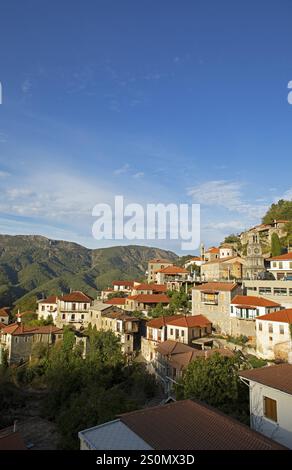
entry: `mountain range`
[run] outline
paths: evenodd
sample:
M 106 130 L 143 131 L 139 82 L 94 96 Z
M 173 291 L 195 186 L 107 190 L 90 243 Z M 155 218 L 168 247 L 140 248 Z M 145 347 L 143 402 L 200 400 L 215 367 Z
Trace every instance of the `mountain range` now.
M 15 306 L 23 308 L 28 308 L 35 303 L 36 298 L 40 298 L 54 293 L 59 294 L 72 290 L 81 290 L 96 298 L 97 291 L 108 286 L 115 279 L 144 279 L 148 261 L 152 258 L 164 258 L 174 261 L 179 258 L 175 253 L 157 248 L 134 245 L 95 249 L 89 249 L 73 242 L 54 240 L 39 235 L 0 235 L 0 306 Z

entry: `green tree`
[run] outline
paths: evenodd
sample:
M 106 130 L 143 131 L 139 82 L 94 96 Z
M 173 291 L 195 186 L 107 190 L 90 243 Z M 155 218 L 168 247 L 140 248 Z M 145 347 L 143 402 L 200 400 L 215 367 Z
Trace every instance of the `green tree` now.
M 271 250 L 272 256 L 277 256 L 281 254 L 282 252 L 282 248 L 280 240 L 278 235 L 276 234 L 278 233 L 273 233 L 271 239 Z
M 277 203 L 272 204 L 271 206 L 266 213 L 262 220 L 262 222 L 268 224 L 273 222 L 273 220 L 285 220 L 292 221 L 292 201 L 280 199 Z
M 245 421 L 247 419 L 248 411 L 248 390 L 243 387 L 238 375 L 238 373 L 241 362 L 238 356 L 228 357 L 216 353 L 208 359 L 199 358 L 189 364 L 185 372 L 181 381 L 177 387 L 177 394 L 178 398 L 194 398 L 216 407 L 229 414 L 238 415 L 238 410 L 242 409 Z

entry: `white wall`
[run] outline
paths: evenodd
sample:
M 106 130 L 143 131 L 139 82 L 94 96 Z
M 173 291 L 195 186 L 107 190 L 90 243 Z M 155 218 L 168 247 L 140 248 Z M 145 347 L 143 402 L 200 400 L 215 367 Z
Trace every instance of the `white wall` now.
M 274 346 L 280 343 L 284 343 L 290 340 L 289 324 L 285 323 L 265 320 L 257 319 L 256 320 L 256 334 L 257 352 L 262 358 L 271 359 L 275 359 L 274 352 Z M 280 324 L 284 329 L 284 334 L 280 334 Z M 272 325 L 273 332 L 269 332 L 269 325 Z M 260 330 L 260 325 L 262 325 L 262 330 Z
M 250 401 L 251 423 L 251 427 L 257 431 L 274 440 L 291 449 L 292 449 L 292 395 L 290 395 L 270 387 L 250 381 Z M 264 416 L 264 397 L 267 397 L 277 401 L 277 424 Z

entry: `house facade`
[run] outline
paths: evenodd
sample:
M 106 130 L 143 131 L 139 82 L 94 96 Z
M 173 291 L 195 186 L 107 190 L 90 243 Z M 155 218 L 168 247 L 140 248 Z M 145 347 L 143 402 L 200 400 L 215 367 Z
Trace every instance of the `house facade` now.
M 167 307 L 170 302 L 170 298 L 165 294 L 140 294 L 132 296 L 127 296 L 125 304 L 125 309 L 128 311 L 141 311 L 146 313 L 152 308 L 153 308 L 159 304 L 163 304 L 163 307 Z
M 173 315 L 171 316 L 164 316 L 147 321 L 146 326 L 146 336 L 141 338 L 141 351 L 142 355 L 149 363 L 155 359 L 156 348 L 158 344 L 167 340 L 167 322 L 177 318 L 181 318 L 181 315 Z
M 292 322 L 292 309 L 285 309 L 256 318 L 256 336 L 257 354 L 263 358 L 273 360 L 275 359 L 288 360 L 290 351 L 292 350 L 292 332 L 291 328 Z
M 168 266 L 172 266 L 174 264 L 168 260 L 156 258 L 156 259 L 149 260 L 148 265 L 147 273 L 147 277 L 148 283 L 152 283 L 156 282 L 156 272 Z
M 282 305 L 283 307 L 288 308 L 292 308 L 292 280 L 245 280 L 244 285 L 247 295 L 256 296 L 262 296 Z
M 205 316 L 212 324 L 217 333 L 230 334 L 231 330 L 230 309 L 230 305 L 234 297 L 239 294 L 242 295 L 242 289 L 239 284 L 231 282 L 211 282 L 196 286 L 192 290 L 192 315 L 200 314 Z
M 63 295 L 57 299 L 57 314 L 55 323 L 58 327 L 62 327 L 65 325 L 69 325 L 74 326 L 77 330 L 88 325 L 90 320 L 89 315 L 89 310 L 91 305 L 93 301 L 92 297 L 89 296 L 80 291 L 75 291 L 68 294 Z
M 50 296 L 47 298 L 36 301 L 38 306 L 37 311 L 38 319 L 42 319 L 46 320 L 51 316 L 53 319 L 53 321 L 56 321 L 57 315 L 57 305 L 58 297 L 56 296 Z
M 5 328 L 1 329 L 0 340 L 0 360 L 2 360 L 3 352 L 6 351 L 9 364 L 19 364 L 28 361 L 31 355 L 33 347 L 37 342 L 49 346 L 57 341 L 62 340 L 63 336 L 63 330 L 51 325 L 39 327 L 29 327 L 18 322 L 6 326 Z
M 201 315 L 184 315 L 179 318 L 175 318 L 167 321 L 166 325 L 167 333 L 167 339 L 174 341 L 179 342 L 190 345 L 194 339 L 201 338 L 211 334 L 212 332 L 212 324 L 205 316 Z
M 251 428 L 269 438 L 292 450 L 292 364 L 282 364 L 280 365 L 271 366 L 244 371 L 240 373 L 241 380 L 249 387 L 250 399 L 250 422 Z
M 268 271 L 274 276 L 276 280 L 281 280 L 281 279 L 285 280 L 288 276 L 291 281 L 292 279 L 292 252 L 288 252 L 288 253 L 270 258 L 268 260 L 269 264 Z
M 213 260 L 207 262 L 201 266 L 201 279 L 204 281 L 219 281 L 230 280 L 234 279 L 238 280 L 242 279 L 243 275 L 243 268 L 245 263 L 244 259 L 238 256 L 232 256 L 230 257 L 224 257 Z
M 98 331 L 111 331 L 120 339 L 122 352 L 128 355 L 132 355 L 136 350 L 140 349 L 140 320 L 119 308 L 115 306 L 109 306 L 107 309 L 97 312 L 96 327 Z
M 155 281 L 159 284 L 165 284 L 169 290 L 180 290 L 182 284 L 186 282 L 190 276 L 190 274 L 186 268 L 172 265 L 157 271 Z

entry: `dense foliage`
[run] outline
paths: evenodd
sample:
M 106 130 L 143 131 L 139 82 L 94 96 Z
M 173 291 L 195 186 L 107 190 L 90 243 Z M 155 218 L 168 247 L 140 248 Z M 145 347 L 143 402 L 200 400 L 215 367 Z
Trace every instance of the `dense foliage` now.
M 273 233 L 271 239 L 271 252 L 272 256 L 276 256 L 281 255 L 282 251 L 282 246 L 279 237 L 276 233 Z
M 61 449 L 78 449 L 78 431 L 104 422 L 115 418 L 117 414 L 136 409 L 144 405 L 157 391 L 155 379 L 146 372 L 143 364 L 134 363 L 127 365 L 121 352 L 119 339 L 111 332 L 97 332 L 94 327 L 88 331 L 89 339 L 89 353 L 85 360 L 82 356 L 83 351 L 82 342 L 76 345 L 74 333 L 68 329 L 65 330 L 63 342 L 56 344 L 50 351 L 44 347 L 33 352 L 33 359 L 28 367 L 19 369 L 17 376 L 18 384 L 43 387 L 47 390 L 44 401 L 43 412 L 44 416 L 56 423 L 61 439 L 59 444 Z
M 272 204 L 264 216 L 262 220 L 263 223 L 272 223 L 274 219 L 275 220 L 285 220 L 292 221 L 292 201 L 285 200 L 281 199 L 276 203 Z
M 241 359 L 236 355 L 233 357 L 227 357 L 216 353 L 208 359 L 200 358 L 190 363 L 185 372 L 181 381 L 177 387 L 177 398 L 191 398 L 200 400 L 208 404 L 218 408 L 224 412 L 233 416 L 245 422 L 248 422 L 248 388 L 239 380 L 238 372 L 241 365 Z

